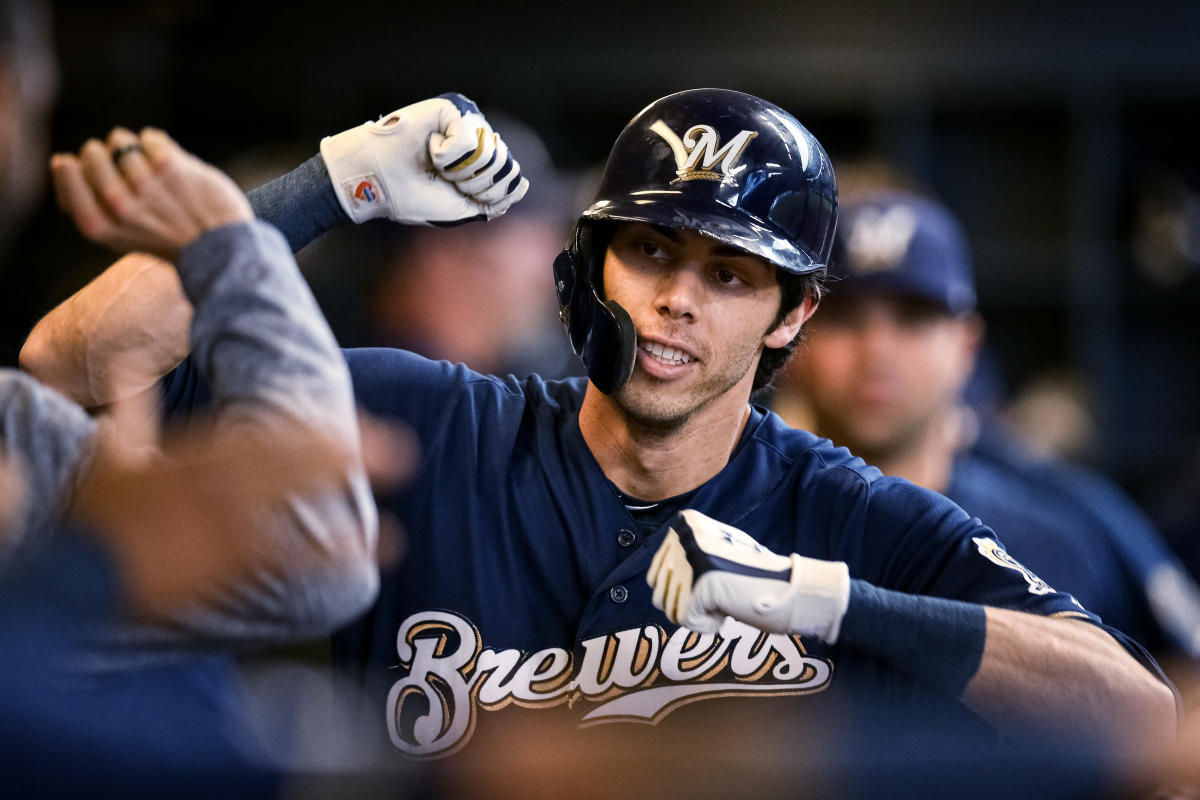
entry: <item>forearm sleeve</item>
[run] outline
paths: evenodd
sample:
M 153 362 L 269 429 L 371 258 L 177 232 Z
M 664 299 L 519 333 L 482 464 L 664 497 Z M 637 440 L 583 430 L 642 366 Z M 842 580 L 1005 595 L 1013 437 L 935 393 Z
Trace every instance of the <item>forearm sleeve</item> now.
M 982 606 L 955 600 L 906 594 L 881 588 L 855 578 L 851 583 L 849 604 L 841 626 L 841 642 L 891 663 L 925 683 L 953 697 L 959 697 L 981 663 L 986 635 L 986 615 Z
M 349 221 L 334 192 L 326 166 L 320 155 L 315 155 L 292 171 L 249 192 L 247 196 L 255 213 L 260 219 L 273 225 L 283 233 L 292 251 L 296 252 L 313 240 L 332 229 Z

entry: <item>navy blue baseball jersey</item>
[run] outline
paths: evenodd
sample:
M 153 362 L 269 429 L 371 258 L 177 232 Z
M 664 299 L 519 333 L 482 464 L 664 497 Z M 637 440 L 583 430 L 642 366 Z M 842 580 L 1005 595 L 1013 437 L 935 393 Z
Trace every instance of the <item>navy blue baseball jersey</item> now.
M 399 514 L 409 538 L 405 560 L 383 574 L 379 599 L 369 614 L 336 637 L 336 658 L 367 687 L 368 715 L 397 752 L 424 757 L 458 752 L 493 714 L 509 714 L 512 706 L 565 711 L 574 729 L 602 725 L 668 724 L 715 702 L 751 703 L 771 715 L 790 702 L 811 722 L 830 701 L 852 709 L 859 696 L 905 709 L 925 694 L 917 680 L 860 653 L 801 636 L 768 635 L 730 619 L 716 636 L 676 628 L 653 606 L 645 575 L 666 528 L 646 534 L 593 457 L 579 429 L 578 413 L 586 387 L 585 380 L 499 379 L 400 350 L 364 349 L 346 352 L 359 403 L 378 416 L 404 422 L 416 432 L 423 450 L 416 479 L 397 493 L 379 498 L 381 509 Z M 789 427 L 775 415 L 756 406 L 726 467 L 687 498 L 688 507 L 743 530 L 773 551 L 847 562 L 851 576 L 894 590 L 1097 621 L 1068 594 L 1056 591 L 1005 553 L 990 529 L 942 496 L 880 473 L 827 441 Z M 187 362 L 165 384 L 168 405 L 187 407 L 203 392 Z

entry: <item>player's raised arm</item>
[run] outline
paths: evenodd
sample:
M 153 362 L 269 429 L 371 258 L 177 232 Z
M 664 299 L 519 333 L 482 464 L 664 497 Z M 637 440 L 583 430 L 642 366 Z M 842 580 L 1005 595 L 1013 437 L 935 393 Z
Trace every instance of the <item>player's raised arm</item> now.
M 337 488 L 318 494 L 291 495 L 287 507 L 262 520 L 258 534 L 265 551 L 276 555 L 259 563 L 252 579 L 215 587 L 206 601 L 172 611 L 170 632 L 156 632 L 152 638 L 172 641 L 181 636 L 232 643 L 258 643 L 322 634 L 360 611 L 373 597 L 377 582 L 374 561 L 376 517 L 359 454 L 359 440 L 349 375 L 335 342 L 279 231 L 254 219 L 249 203 L 229 177 L 179 148 L 164 132 L 149 129 L 138 135 L 117 128 L 106 143 L 90 140 L 77 155 L 57 155 L 52 163 L 59 201 L 88 237 L 116 249 L 138 249 L 177 264 L 181 290 L 195 310 L 190 331 L 194 357 L 213 385 L 217 430 L 254 436 L 275 431 L 299 431 L 326 439 L 346 451 L 349 463 Z
M 654 603 L 671 621 L 696 631 L 716 633 L 727 616 L 769 632 L 815 636 L 830 644 L 840 643 L 892 664 L 962 702 L 1003 733 L 1018 737 L 1060 733 L 1110 746 L 1123 742 L 1167 742 L 1176 732 L 1176 709 L 1174 693 L 1101 628 L 1080 620 L 1042 617 L 1036 614 L 883 589 L 850 577 L 846 563 L 772 553 L 745 533 L 690 509 L 677 515 L 648 572 Z
M 282 230 L 293 252 L 337 225 L 382 217 L 406 224 L 451 225 L 500 216 L 523 197 L 529 185 L 508 148 L 471 101 L 455 93 L 416 103 L 321 141 L 321 154 L 248 194 L 255 215 Z M 192 310 L 169 259 L 135 251 L 122 258 L 38 322 L 23 347 L 19 360 L 23 369 L 89 409 L 147 389 L 179 363 L 191 350 L 188 335 Z M 111 235 L 110 226 L 124 198 L 104 195 L 70 212 L 88 238 Z M 121 383 L 116 382 L 113 365 L 120 362 Z M 106 144 L 111 149 L 120 146 L 111 138 Z M 106 146 L 97 140 L 87 150 Z
M 375 518 L 363 473 L 348 374 L 332 338 L 277 231 L 255 221 L 246 199 L 228 177 L 178 148 L 163 132 L 148 130 L 139 137 L 118 128 L 107 146 L 93 139 L 77 155 L 56 156 L 54 166 L 59 201 L 89 236 L 114 248 L 137 247 L 180 263 L 181 289 L 197 309 L 192 330 L 198 358 L 205 362 L 220 409 L 213 432 L 227 442 L 259 442 L 263 459 L 235 465 L 232 450 L 203 457 L 230 462 L 208 476 L 231 481 L 240 469 L 244 479 L 231 488 L 177 480 L 175 499 L 209 508 L 210 526 L 227 513 L 230 528 L 261 556 L 252 575 L 199 569 L 202 546 L 187 563 L 190 506 L 171 513 L 168 497 L 145 495 L 138 504 L 136 481 L 122 481 L 129 458 L 158 460 L 153 476 L 167 475 L 187 461 L 149 449 L 130 451 L 128 428 L 115 428 L 111 416 L 98 425 L 78 407 L 24 375 L 9 372 L 3 383 L 2 448 L 25 466 L 28 500 L 2 538 L 1 556 L 30 555 L 45 547 L 68 511 L 109 532 L 156 525 L 169 527 L 155 538 L 134 538 L 118 552 L 150 554 L 163 545 L 184 557 L 184 571 L 164 569 L 165 561 L 141 571 L 135 586 L 153 585 L 160 576 L 168 593 L 179 586 L 167 573 L 226 578 L 184 592 L 208 591 L 200 602 L 166 608 L 174 637 L 260 642 L 326 631 L 362 608 L 373 596 Z M 321 455 L 328 463 L 313 466 L 327 478 L 322 496 L 300 500 L 300 492 L 313 488 L 307 470 L 277 470 L 283 459 Z M 253 517 L 240 500 L 266 499 L 257 489 L 288 496 L 289 510 Z M 299 447 L 272 460 L 270 437 Z M 118 208 L 109 219 L 97 219 L 101 201 Z M 97 466 L 96 453 L 120 454 Z M 217 547 L 208 553 L 233 554 L 236 548 Z

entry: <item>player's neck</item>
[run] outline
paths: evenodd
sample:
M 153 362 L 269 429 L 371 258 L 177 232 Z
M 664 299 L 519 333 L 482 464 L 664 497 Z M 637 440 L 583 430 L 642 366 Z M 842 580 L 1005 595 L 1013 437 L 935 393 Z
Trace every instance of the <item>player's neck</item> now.
M 628 495 L 648 500 L 660 500 L 690 491 L 716 475 L 727 463 L 749 419 L 750 407 L 745 398 L 735 407 L 731 398 L 723 398 L 724 402 L 702 410 L 686 422 L 669 430 L 641 425 L 624 413 L 613 399 L 601 393 L 589 384 L 579 419 L 581 431 L 586 443 L 609 480 Z

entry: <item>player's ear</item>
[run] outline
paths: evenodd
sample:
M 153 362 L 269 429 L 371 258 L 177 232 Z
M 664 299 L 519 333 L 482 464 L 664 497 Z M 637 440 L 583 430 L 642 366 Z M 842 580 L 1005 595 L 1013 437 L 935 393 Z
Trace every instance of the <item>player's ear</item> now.
M 976 312 L 964 314 L 960 321 L 963 328 L 964 345 L 967 349 L 972 362 L 977 358 L 982 347 L 985 333 L 985 326 L 983 318 Z
M 965 386 L 972 376 L 983 343 L 984 333 L 984 323 L 980 314 L 970 312 L 955 318 L 954 322 L 958 336 L 958 346 L 954 366 L 957 378 L 960 386 Z
M 787 314 L 781 322 L 772 330 L 768 332 L 763 341 L 764 347 L 776 349 L 784 347 L 794 339 L 801 329 L 803 325 L 812 315 L 815 311 L 817 306 L 817 299 L 807 296 L 802 303 Z

